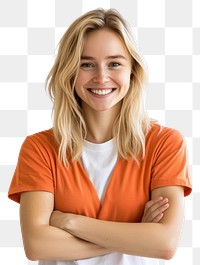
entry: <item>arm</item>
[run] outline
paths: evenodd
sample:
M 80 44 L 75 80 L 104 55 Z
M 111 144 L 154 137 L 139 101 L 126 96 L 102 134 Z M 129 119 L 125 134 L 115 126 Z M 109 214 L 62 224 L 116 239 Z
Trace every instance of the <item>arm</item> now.
M 143 216 L 141 222 L 154 223 L 158 223 L 162 218 L 165 212 L 169 206 L 168 200 L 167 198 L 159 197 L 158 197 L 147 202 L 145 206 Z M 50 225 L 61 229 L 64 230 L 66 229 L 66 218 L 68 215 L 69 214 L 59 211 L 55 210 L 52 214 L 50 220 Z
M 54 203 L 53 193 L 45 192 L 25 192 L 21 194 L 20 209 L 20 220 L 25 252 L 28 259 L 35 260 L 57 260 L 68 259 L 68 260 L 89 258 L 110 253 L 111 251 L 97 245 L 75 237 L 69 233 L 55 227 L 49 226 L 49 220 L 51 215 L 53 220 L 54 224 L 59 223 L 60 228 L 64 226 L 65 218 L 61 217 L 61 212 L 56 211 L 52 214 Z M 148 202 L 144 212 L 143 221 L 145 222 L 157 221 L 163 217 L 159 214 L 166 209 L 166 202 L 160 198 Z
M 154 199 L 153 199 L 147 202 L 144 209 L 143 216 L 141 222 L 144 223 L 144 222 L 151 223 L 158 223 L 163 218 L 164 214 L 164 213 L 168 208 L 169 207 L 168 198 L 159 197 Z
M 54 198 L 52 193 L 46 192 L 25 192 L 21 194 L 20 207 L 20 218 L 22 234 L 25 252 L 28 259 L 35 260 L 64 260 L 82 259 L 91 257 L 98 256 L 110 253 L 110 251 L 104 248 L 94 244 L 75 237 L 69 233 L 55 227 L 49 226 L 49 220 L 53 210 L 54 204 Z
M 67 214 L 65 216 L 65 220 L 63 223 L 63 229 L 80 238 L 114 251 L 120 252 L 132 255 L 143 256 L 165 259 L 170 259 L 175 253 L 179 240 L 182 228 L 184 207 L 183 200 L 183 187 L 172 186 L 170 187 L 164 187 L 156 189 L 152 192 L 152 199 L 159 197 L 163 197 L 168 198 L 170 206 L 165 213 L 162 219 L 159 223 L 121 223 L 98 220 L 83 216 Z

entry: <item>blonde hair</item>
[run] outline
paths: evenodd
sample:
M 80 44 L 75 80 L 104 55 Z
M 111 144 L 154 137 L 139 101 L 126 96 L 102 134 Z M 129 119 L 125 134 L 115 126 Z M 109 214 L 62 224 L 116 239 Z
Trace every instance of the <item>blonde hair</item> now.
M 132 75 L 129 90 L 123 100 L 121 110 L 113 126 L 113 135 L 115 138 L 119 156 L 124 159 L 131 157 L 137 161 L 138 157 L 144 157 L 145 153 L 145 137 L 151 126 L 151 122 L 145 110 L 144 103 L 144 89 L 147 79 L 146 68 L 141 55 L 136 46 L 130 27 L 127 23 L 117 11 L 113 9 L 106 10 L 100 9 L 87 12 L 74 21 L 65 33 L 60 41 L 58 52 L 55 62 L 47 78 L 47 84 L 50 95 L 53 101 L 53 106 L 54 124 L 53 129 L 55 138 L 59 146 L 58 156 L 61 161 L 67 166 L 69 159 L 77 160 L 81 157 L 83 142 L 87 135 L 87 130 L 80 106 L 80 100 L 76 94 L 74 86 L 79 67 L 81 55 L 83 48 L 85 38 L 89 32 L 106 28 L 113 31 L 120 36 L 127 48 L 132 58 Z

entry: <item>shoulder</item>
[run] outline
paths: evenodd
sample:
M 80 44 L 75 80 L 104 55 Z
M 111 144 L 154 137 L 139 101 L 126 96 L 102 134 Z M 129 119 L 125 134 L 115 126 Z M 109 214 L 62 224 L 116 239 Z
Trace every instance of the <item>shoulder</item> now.
M 56 141 L 54 137 L 53 131 L 52 127 L 51 129 L 46 130 L 35 133 L 31 135 L 28 135 L 25 139 L 24 144 L 28 144 L 39 145 L 48 147 L 49 146 L 56 145 Z
M 161 154 L 173 154 L 177 153 L 182 152 L 186 153 L 187 151 L 186 142 L 184 137 L 181 132 L 173 128 L 168 127 L 159 125 L 160 124 L 154 124 L 148 133 L 146 137 L 146 154 L 153 155 L 153 154 L 157 156 Z
M 53 138 L 54 140 L 53 130 L 51 127 L 50 129 L 38 132 L 31 135 L 28 135 L 27 138 L 28 140 L 39 141 L 52 141 Z
M 184 143 L 185 141 L 184 137 L 181 132 L 173 128 L 168 127 L 160 125 L 161 124 L 153 124 L 146 137 L 146 142 L 152 142 L 156 144 L 167 141 L 168 142 Z
M 22 154 L 26 154 L 27 156 L 27 153 L 32 154 L 32 155 L 37 153 L 38 154 L 48 156 L 54 153 L 57 153 L 58 148 L 57 147 L 56 141 L 53 133 L 53 129 L 50 129 L 43 131 L 35 133 L 36 134 L 29 135 L 26 137 L 22 145 L 20 152 Z

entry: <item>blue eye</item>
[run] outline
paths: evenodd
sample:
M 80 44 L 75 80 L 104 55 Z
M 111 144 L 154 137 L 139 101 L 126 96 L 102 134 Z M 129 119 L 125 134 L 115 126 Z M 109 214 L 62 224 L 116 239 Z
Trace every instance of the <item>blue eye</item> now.
M 109 67 L 111 67 L 115 68 L 120 66 L 121 64 L 117 62 L 113 62 L 109 64 Z
M 94 67 L 93 64 L 89 63 L 82 63 L 81 66 L 81 68 L 89 69 Z

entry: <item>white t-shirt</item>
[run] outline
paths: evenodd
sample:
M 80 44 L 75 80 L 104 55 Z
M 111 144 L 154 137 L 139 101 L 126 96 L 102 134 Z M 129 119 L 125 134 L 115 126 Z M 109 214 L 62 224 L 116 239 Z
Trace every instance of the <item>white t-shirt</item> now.
M 100 144 L 96 144 L 86 141 L 84 141 L 82 156 L 82 161 L 84 168 L 88 175 L 96 190 L 98 196 L 101 202 L 103 201 L 105 191 L 109 182 L 109 179 L 112 174 L 112 172 L 117 161 L 117 150 L 115 146 L 114 140 L 113 139 L 105 143 Z
M 84 168 L 88 175 L 96 190 L 98 197 L 102 203 L 107 186 L 110 177 L 114 167 L 117 161 L 117 150 L 115 145 L 114 138 L 109 141 L 101 144 L 96 144 L 86 141 L 84 141 L 82 156 L 82 161 Z M 158 265 L 158 260 L 156 259 L 134 256 L 115 252 L 113 253 L 102 256 L 87 259 L 70 261 L 39 261 L 39 265 Z

